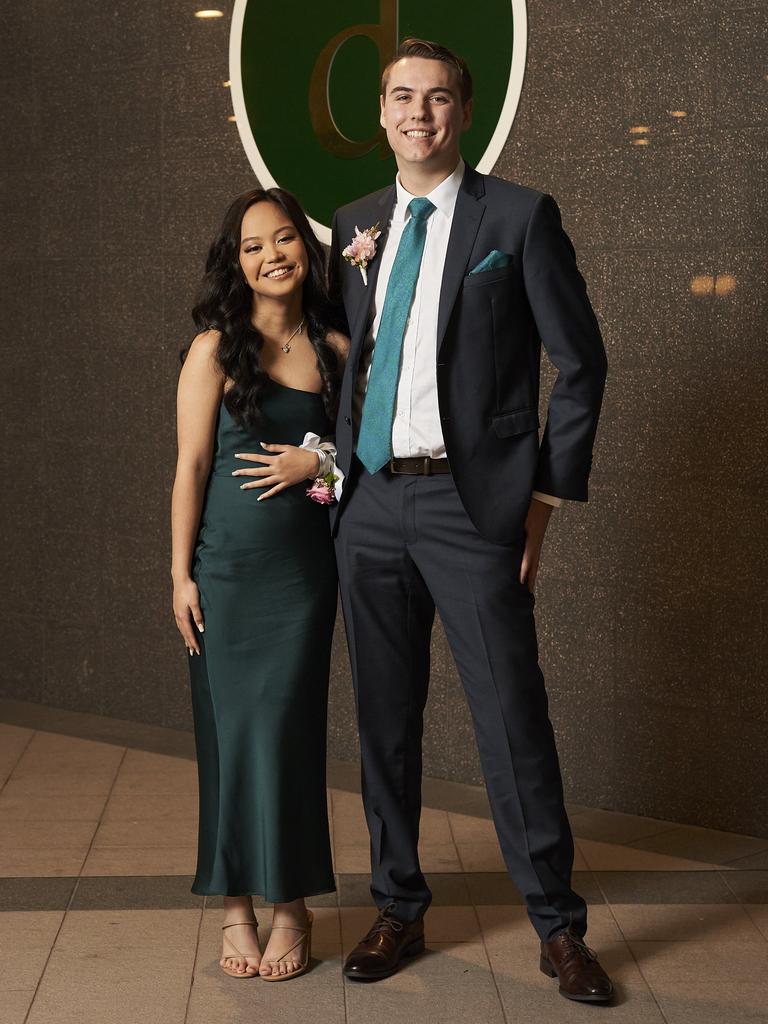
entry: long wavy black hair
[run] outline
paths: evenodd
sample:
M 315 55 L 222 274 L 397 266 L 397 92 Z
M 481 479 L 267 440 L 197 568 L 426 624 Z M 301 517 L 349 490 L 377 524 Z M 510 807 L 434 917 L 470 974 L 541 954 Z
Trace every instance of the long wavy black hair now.
M 326 339 L 327 330 L 342 327 L 329 297 L 326 284 L 324 251 L 297 199 L 288 191 L 276 187 L 267 189 L 252 189 L 235 198 L 226 211 L 219 233 L 209 249 L 205 271 L 192 312 L 193 321 L 200 331 L 213 328 L 220 332 L 217 361 L 225 377 L 233 382 L 224 397 L 226 408 L 241 427 L 254 428 L 261 422 L 261 404 L 269 379 L 260 365 L 260 353 L 264 343 L 261 333 L 251 323 L 253 295 L 239 261 L 242 220 L 247 210 L 256 203 L 268 201 L 280 207 L 294 225 L 304 244 L 308 259 L 308 272 L 303 284 L 303 310 L 306 321 L 307 336 L 315 351 L 322 384 L 321 394 L 328 417 L 333 420 L 337 412 L 340 381 L 340 362 L 336 351 Z M 186 354 L 186 349 L 181 352 L 182 362 Z

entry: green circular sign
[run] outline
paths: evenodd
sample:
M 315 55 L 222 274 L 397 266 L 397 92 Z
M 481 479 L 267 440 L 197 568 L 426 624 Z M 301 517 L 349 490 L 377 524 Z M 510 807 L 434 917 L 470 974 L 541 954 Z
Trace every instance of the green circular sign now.
M 246 154 L 263 187 L 278 185 L 292 191 L 303 205 L 320 239 L 329 244 L 331 218 L 336 207 L 393 182 L 397 168 L 379 121 L 379 87 L 381 71 L 395 52 L 400 40 L 408 36 L 435 39 L 461 55 L 469 64 L 474 84 L 473 124 L 461 139 L 464 159 L 484 173 L 492 170 L 511 129 L 520 94 L 525 63 L 526 21 L 525 0 L 485 0 L 481 9 L 462 0 L 444 0 L 439 6 L 425 0 L 317 0 L 300 6 L 255 0 L 235 0 L 230 39 L 230 75 L 237 126 Z

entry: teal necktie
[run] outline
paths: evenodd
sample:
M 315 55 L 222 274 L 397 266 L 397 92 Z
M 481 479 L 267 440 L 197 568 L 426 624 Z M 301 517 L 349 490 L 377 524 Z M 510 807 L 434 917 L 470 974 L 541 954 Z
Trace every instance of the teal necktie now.
M 363 409 L 357 446 L 357 455 L 369 473 L 374 474 L 390 460 L 392 427 L 403 339 L 422 258 L 427 228 L 427 220 L 436 207 L 426 198 L 415 198 L 408 204 L 410 218 L 404 228 L 388 281 L 381 319 L 375 342 L 374 352 Z

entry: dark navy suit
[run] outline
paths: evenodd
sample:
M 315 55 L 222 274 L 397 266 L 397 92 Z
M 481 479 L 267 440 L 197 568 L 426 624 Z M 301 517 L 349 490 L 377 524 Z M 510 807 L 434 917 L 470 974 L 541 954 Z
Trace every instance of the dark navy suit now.
M 467 165 L 454 210 L 440 292 L 435 382 L 450 474 L 415 476 L 366 472 L 353 454 L 353 402 L 363 343 L 371 321 L 378 266 L 375 257 L 368 269 L 368 283 L 339 255 L 358 227 L 381 223 L 385 233 L 395 201 L 395 185 L 341 208 L 334 218 L 330 273 L 332 291 L 344 305 L 351 337 L 337 426 L 338 463 L 348 476 L 340 503 L 332 512 L 343 604 L 355 687 L 362 756 L 363 797 L 372 846 L 372 894 L 380 907 L 394 900 L 397 915 L 411 921 L 422 914 L 432 898 L 418 862 L 422 719 L 428 689 L 430 633 L 437 607 L 464 686 L 474 724 L 493 816 L 505 861 L 540 937 L 546 942 L 570 924 L 582 936 L 586 930 L 586 904 L 571 888 L 573 841 L 564 808 L 560 772 L 538 658 L 532 594 L 518 579 L 524 544 L 524 523 L 533 489 L 565 499 L 585 500 L 607 364 L 599 329 L 553 197 L 477 172 Z M 541 343 L 558 370 L 541 442 L 538 433 L 539 367 Z M 508 267 L 469 274 L 494 249 L 510 256 Z

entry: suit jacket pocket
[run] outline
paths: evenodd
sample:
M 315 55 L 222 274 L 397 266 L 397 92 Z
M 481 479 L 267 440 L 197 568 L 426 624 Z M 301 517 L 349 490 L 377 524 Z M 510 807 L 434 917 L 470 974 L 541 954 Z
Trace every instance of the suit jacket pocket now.
M 513 261 L 507 266 L 500 268 L 488 270 L 470 274 L 464 277 L 463 282 L 463 289 L 510 279 L 520 272 Z M 511 259 L 515 259 L 514 255 Z
M 517 410 L 492 417 L 492 423 L 494 430 L 498 437 L 508 437 L 539 428 L 538 409 L 530 407 Z

